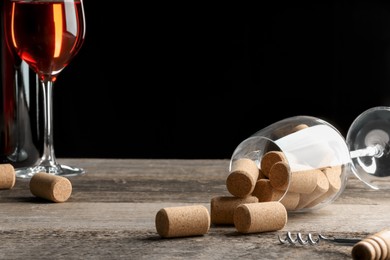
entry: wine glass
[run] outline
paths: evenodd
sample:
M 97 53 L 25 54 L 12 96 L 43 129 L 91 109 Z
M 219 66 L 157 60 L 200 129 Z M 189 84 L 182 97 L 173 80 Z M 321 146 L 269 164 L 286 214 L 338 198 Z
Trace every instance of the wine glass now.
M 353 174 L 371 188 L 376 190 L 386 187 L 390 178 L 390 107 L 378 106 L 369 109 L 360 114 L 349 127 L 346 138 L 330 123 L 317 117 L 307 116 L 296 116 L 287 118 L 274 123 L 255 133 L 240 143 L 234 151 L 230 161 L 229 171 L 234 172 L 239 167 L 244 167 L 239 170 L 254 169 L 247 166 L 241 166 L 249 159 L 255 163 L 260 172 L 248 172 L 252 179 L 257 178 L 256 183 L 252 184 L 252 190 L 247 189 L 261 201 L 276 200 L 285 205 L 288 211 L 301 212 L 322 208 L 337 199 L 345 189 L 349 175 Z M 233 187 L 237 190 L 244 187 Z
M 16 176 L 23 178 L 31 178 L 36 172 L 46 172 L 53 175 L 70 176 L 75 176 L 85 174 L 85 169 L 59 164 L 56 159 L 54 150 L 53 139 L 53 85 L 61 71 L 66 67 L 79 51 L 85 39 L 85 18 L 83 0 L 6 0 L 6 5 L 4 9 L 5 15 L 5 30 L 7 45 L 16 52 L 21 59 L 27 63 L 30 67 L 38 76 L 43 90 L 44 106 L 44 134 L 43 153 L 41 157 L 34 166 L 20 168 L 16 168 Z

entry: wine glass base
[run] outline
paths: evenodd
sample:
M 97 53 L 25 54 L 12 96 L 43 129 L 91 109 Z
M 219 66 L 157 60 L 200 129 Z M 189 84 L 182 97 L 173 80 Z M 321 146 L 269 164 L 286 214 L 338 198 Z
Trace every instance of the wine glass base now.
M 85 170 L 81 168 L 74 167 L 66 165 L 62 165 L 58 164 L 59 165 L 49 166 L 43 166 L 41 165 L 29 167 L 17 168 L 15 169 L 15 173 L 16 177 L 21 178 L 30 178 L 35 174 L 39 172 L 45 172 L 54 175 L 67 177 L 70 176 L 77 176 L 85 174 Z
M 386 184 L 390 177 L 390 107 L 380 106 L 376 107 L 373 107 L 365 111 L 358 116 L 351 125 L 347 133 L 346 142 L 349 147 L 352 164 L 351 170 L 356 177 L 373 189 L 387 188 Z

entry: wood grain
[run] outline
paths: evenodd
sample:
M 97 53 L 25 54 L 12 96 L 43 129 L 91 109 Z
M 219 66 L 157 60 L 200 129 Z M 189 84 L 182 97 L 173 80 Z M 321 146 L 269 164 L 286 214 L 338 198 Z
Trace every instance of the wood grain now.
M 13 190 L 0 190 L 0 259 L 239 259 L 351 259 L 351 246 L 337 245 L 323 241 L 316 246 L 284 245 L 279 243 L 277 236 L 284 235 L 287 231 L 307 233 L 320 232 L 327 236 L 363 238 L 390 226 L 390 188 L 382 190 L 371 190 L 355 178 L 351 177 L 345 190 L 339 198 L 331 204 L 317 211 L 301 213 L 289 213 L 287 224 L 283 230 L 256 234 L 239 234 L 233 226 L 212 226 L 207 234 L 200 236 L 183 238 L 165 239 L 159 237 L 155 227 L 155 216 L 159 209 L 171 206 L 201 204 L 210 209 L 210 202 L 213 197 L 228 194 L 225 184 L 228 173 L 229 160 L 153 160 L 111 159 L 62 159 L 61 162 L 85 168 L 87 172 L 84 176 L 69 177 L 73 187 L 72 196 L 64 203 L 54 203 L 34 197 L 28 189 L 28 180 L 17 179 Z

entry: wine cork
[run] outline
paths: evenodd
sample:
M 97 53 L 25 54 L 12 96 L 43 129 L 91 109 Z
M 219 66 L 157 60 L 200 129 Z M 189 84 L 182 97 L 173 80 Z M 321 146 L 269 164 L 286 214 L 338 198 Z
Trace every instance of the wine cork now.
M 13 188 L 15 184 L 16 178 L 14 167 L 10 164 L 0 164 L 0 189 L 11 189 Z
M 180 206 L 163 208 L 158 211 L 156 215 L 155 220 L 156 229 L 159 235 L 164 238 L 183 237 L 194 236 L 198 236 L 206 234 L 209 230 L 210 226 L 210 216 L 208 211 L 206 207 L 202 205 L 191 205 L 189 206 Z
M 291 133 L 293 133 L 309 127 L 308 125 L 304 124 L 300 124 L 296 126 L 295 126 L 291 129 Z
M 242 204 L 238 206 L 235 210 L 234 215 L 234 225 L 238 232 L 243 233 L 252 233 L 272 231 L 280 230 L 286 225 L 287 221 L 287 211 L 283 204 L 279 202 L 271 201 L 273 202 L 263 202 L 247 204 Z
M 274 197 L 273 192 L 274 194 L 274 190 L 270 183 L 270 180 L 268 179 L 259 179 L 256 183 L 255 187 L 252 193 L 253 196 L 257 197 L 259 202 L 264 202 L 273 201 Z
M 358 260 L 368 260 L 383 259 L 387 260 L 390 259 L 390 230 L 384 230 L 369 236 L 357 243 L 353 246 L 351 254 L 353 259 Z
M 308 194 L 301 194 L 299 203 L 298 204 L 296 208 L 297 209 L 301 209 L 305 207 L 313 201 L 315 200 L 324 194 L 329 190 L 329 183 L 327 178 L 325 174 L 320 170 L 313 170 L 312 173 L 317 175 L 317 185 L 313 192 L 312 192 Z
M 70 181 L 66 178 L 62 176 L 53 175 L 47 173 L 41 172 L 33 175 L 30 180 L 29 184 L 31 193 L 36 196 L 42 198 L 55 202 L 64 202 L 70 197 L 72 190 L 72 185 Z
M 309 127 L 308 125 L 304 124 L 301 124 L 297 125 L 288 125 L 275 130 L 274 135 L 275 133 L 275 138 L 279 138 L 293 133 L 298 131 Z
M 329 174 L 336 177 L 336 176 L 340 178 L 343 170 L 343 166 L 341 165 L 337 165 L 335 166 L 323 167 L 325 168 L 321 169 L 324 173 Z
M 211 223 L 217 225 L 233 225 L 234 223 L 233 217 L 235 208 L 241 204 L 252 203 L 258 203 L 258 198 L 254 196 L 249 196 L 242 198 L 231 196 L 219 196 L 211 199 L 210 207 Z
M 286 162 L 281 161 L 276 163 L 271 167 L 269 174 L 269 177 L 270 183 L 275 189 L 282 190 L 286 190 L 288 187 L 290 179 L 290 168 L 288 163 Z
M 254 191 L 253 190 L 252 195 L 258 198 L 259 202 L 279 201 L 285 206 L 287 210 L 294 210 L 297 206 L 299 202 L 299 200 L 300 194 L 298 193 L 287 192 L 279 190 L 274 189 L 270 183 L 270 179 L 261 179 L 257 181 Z
M 333 166 L 326 168 L 322 169 L 322 171 L 328 179 L 329 187 L 328 191 L 316 199 L 309 203 L 306 207 L 309 208 L 313 207 L 326 200 L 329 199 L 338 192 L 341 188 L 341 184 L 342 184 L 340 176 L 342 174 L 340 173 L 341 167 L 337 166 Z
M 261 169 L 263 174 L 267 177 L 269 177 L 270 170 L 273 165 L 278 162 L 287 162 L 287 161 L 282 151 L 269 151 L 262 156 L 260 164 L 260 169 Z
M 282 203 L 285 206 L 286 210 L 296 210 L 297 207 L 300 199 L 300 194 L 298 193 L 291 192 L 287 192 L 281 200 L 279 200 L 281 204 Z
M 250 195 L 254 189 L 257 180 L 259 175 L 259 170 L 255 162 L 250 159 L 245 158 L 241 158 L 233 162 L 230 174 L 227 178 L 226 182 L 226 186 L 229 192 L 233 195 L 237 197 L 241 197 L 242 198 Z
M 291 173 L 291 181 L 289 187 L 289 191 L 304 194 L 312 193 L 317 186 L 317 182 L 318 174 L 315 173 L 320 170 L 316 169 L 311 169 L 313 170 L 296 171 Z
M 318 174 L 315 173 L 320 170 L 316 169 L 298 171 L 290 172 L 290 168 L 287 162 L 276 162 L 271 169 L 269 177 L 271 185 L 276 189 L 281 190 L 287 190 L 287 186 L 289 192 L 298 193 L 302 193 L 307 194 L 312 193 L 317 186 L 317 180 Z
M 258 180 L 261 179 L 267 179 L 267 175 L 266 177 L 261 169 L 257 169 L 259 170 Z

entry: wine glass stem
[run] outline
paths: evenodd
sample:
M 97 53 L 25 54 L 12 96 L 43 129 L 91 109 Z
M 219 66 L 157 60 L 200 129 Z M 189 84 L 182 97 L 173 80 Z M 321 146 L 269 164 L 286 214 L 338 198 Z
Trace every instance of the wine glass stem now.
M 52 166 L 57 165 L 54 151 L 53 140 L 53 104 L 52 102 L 53 98 L 52 90 L 53 86 L 53 82 L 48 80 L 41 81 L 43 90 L 44 104 L 44 141 L 43 154 L 41 158 L 40 165 L 47 166 Z
M 374 157 L 378 158 L 382 156 L 384 151 L 384 147 L 378 144 L 377 145 L 371 146 L 369 146 L 363 149 L 360 149 L 353 151 L 350 152 L 350 157 L 353 158 L 371 156 L 369 157 Z

